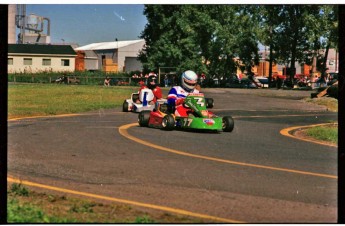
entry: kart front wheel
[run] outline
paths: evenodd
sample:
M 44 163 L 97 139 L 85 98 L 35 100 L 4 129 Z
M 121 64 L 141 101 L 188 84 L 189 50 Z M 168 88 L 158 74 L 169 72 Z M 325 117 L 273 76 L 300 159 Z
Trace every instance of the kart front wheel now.
M 162 129 L 165 130 L 169 131 L 174 129 L 175 125 L 175 120 L 173 116 L 171 115 L 165 115 L 162 121 Z
M 142 111 L 140 112 L 139 113 L 138 118 L 138 122 L 141 127 L 147 127 L 149 123 L 150 113 L 150 111 Z
M 124 101 L 123 106 L 123 112 L 128 112 L 128 106 L 129 108 L 128 104 L 129 105 L 127 101 Z
M 222 130 L 225 132 L 232 132 L 234 127 L 234 121 L 232 117 L 230 116 L 226 116 L 222 118 Z

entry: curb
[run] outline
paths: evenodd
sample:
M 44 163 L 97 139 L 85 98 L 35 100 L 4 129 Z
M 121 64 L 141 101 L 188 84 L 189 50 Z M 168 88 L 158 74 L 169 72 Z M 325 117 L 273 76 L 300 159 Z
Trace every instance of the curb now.
M 338 145 L 336 144 L 332 144 L 328 142 L 318 140 L 306 137 L 301 137 L 297 135 L 295 135 L 296 132 L 310 128 L 319 126 L 332 125 L 338 125 L 338 123 L 324 123 L 322 124 L 318 124 L 303 126 L 299 126 L 286 128 L 281 130 L 280 133 L 281 135 L 289 137 L 296 139 L 302 140 L 308 142 L 310 142 L 322 145 L 333 147 L 338 147 Z

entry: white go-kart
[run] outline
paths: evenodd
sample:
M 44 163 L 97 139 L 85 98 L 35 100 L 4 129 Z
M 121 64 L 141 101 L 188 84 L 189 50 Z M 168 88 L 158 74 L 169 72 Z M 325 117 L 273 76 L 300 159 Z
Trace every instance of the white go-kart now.
M 130 99 L 126 99 L 123 104 L 123 112 L 130 112 L 128 111 L 136 112 L 140 112 L 146 110 L 152 111 L 155 107 L 155 104 L 150 104 L 150 102 L 154 100 L 154 95 L 151 89 L 147 88 L 143 88 L 139 93 L 132 93 Z M 168 100 L 164 99 L 158 99 L 157 102 L 162 103 L 166 102 Z

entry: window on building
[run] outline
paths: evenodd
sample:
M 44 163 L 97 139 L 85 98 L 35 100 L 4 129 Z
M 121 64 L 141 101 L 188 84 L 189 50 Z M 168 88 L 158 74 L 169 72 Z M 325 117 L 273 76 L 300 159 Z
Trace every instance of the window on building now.
M 42 61 L 42 65 L 45 66 L 50 66 L 51 64 L 51 59 L 43 59 Z
M 32 58 L 24 58 L 24 65 L 32 65 Z
M 13 58 L 8 58 L 8 65 L 13 65 Z
M 61 66 L 69 66 L 70 64 L 70 60 L 68 59 L 61 59 Z

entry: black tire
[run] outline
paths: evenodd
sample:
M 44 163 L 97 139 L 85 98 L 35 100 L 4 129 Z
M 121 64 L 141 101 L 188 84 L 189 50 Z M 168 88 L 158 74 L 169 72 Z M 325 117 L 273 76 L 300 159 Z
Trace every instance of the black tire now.
M 232 117 L 230 116 L 226 116 L 222 118 L 222 128 L 224 132 L 232 132 L 234 128 L 234 121 Z
M 138 118 L 138 122 L 141 127 L 147 127 L 149 123 L 150 113 L 150 111 L 142 111 L 140 112 L 139 113 Z
M 169 114 L 167 115 L 165 115 L 162 121 L 162 129 L 165 130 L 170 131 L 174 129 L 175 125 L 175 120 L 173 116 Z
M 213 98 L 205 98 L 206 106 L 206 108 L 213 108 L 214 104 L 214 102 Z
M 128 102 L 126 101 L 124 101 L 123 106 L 123 112 L 128 112 Z

